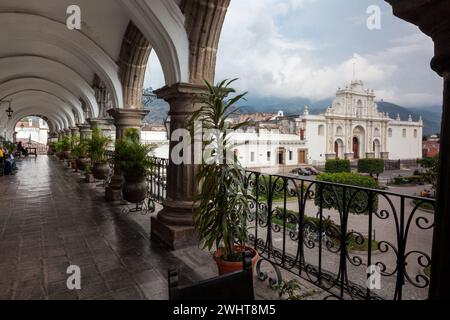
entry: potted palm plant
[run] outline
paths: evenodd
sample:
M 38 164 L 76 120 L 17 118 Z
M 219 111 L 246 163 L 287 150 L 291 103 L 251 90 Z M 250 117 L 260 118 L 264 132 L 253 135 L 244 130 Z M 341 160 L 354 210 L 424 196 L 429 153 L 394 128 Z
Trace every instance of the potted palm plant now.
M 69 163 L 72 169 L 76 170 L 77 171 L 78 170 L 77 163 L 76 159 L 77 160 L 79 153 L 79 149 L 80 139 L 78 135 L 74 135 L 76 136 L 72 136 L 70 140 L 70 150 Z
M 71 156 L 71 141 L 70 137 L 66 136 L 59 142 L 61 143 L 61 147 L 63 154 L 64 159 L 65 159 L 69 160 Z
M 109 165 L 105 156 L 106 149 L 111 140 L 110 138 L 103 136 L 100 129 L 97 126 L 92 132 L 92 137 L 89 141 L 89 153 L 92 163 L 92 172 L 95 178 L 95 179 L 104 180 L 108 175 L 110 171 Z
M 77 169 L 84 171 L 87 165 L 89 165 L 90 161 L 89 156 L 88 158 L 89 146 L 89 142 L 85 140 L 78 143 L 80 144 L 75 145 L 73 149 L 72 150 L 72 154 L 76 159 L 76 165 Z
M 249 201 L 253 198 L 251 194 L 246 188 L 244 170 L 231 148 L 229 141 L 229 130 L 236 130 L 249 124 L 245 123 L 234 125 L 229 125 L 227 119 L 237 112 L 236 103 L 243 98 L 247 93 L 238 95 L 232 98 L 228 98 L 228 94 L 236 92 L 230 86 L 235 80 L 223 81 L 214 87 L 206 81 L 208 92 L 201 97 L 202 106 L 198 111 L 194 112 L 189 122 L 190 128 L 194 128 L 196 122 L 201 122 L 204 132 L 214 132 L 210 138 L 210 143 L 204 145 L 204 150 L 209 149 L 208 157 L 204 156 L 203 163 L 200 167 L 198 177 L 201 187 L 197 197 L 193 216 L 194 226 L 202 248 L 210 250 L 215 249 L 213 256 L 218 266 L 220 275 L 242 270 L 242 252 L 251 252 L 253 268 L 259 258 L 257 253 L 254 249 L 247 246 L 248 238 L 248 230 L 247 219 L 250 213 Z
M 148 170 L 151 168 L 152 164 L 151 160 L 149 156 L 154 147 L 153 145 L 141 144 L 138 129 L 128 129 L 125 133 L 124 138 L 116 142 L 114 160 L 115 167 L 124 175 L 124 182 L 122 188 L 123 199 L 131 203 L 141 203 L 148 197 L 148 188 L 146 180 Z

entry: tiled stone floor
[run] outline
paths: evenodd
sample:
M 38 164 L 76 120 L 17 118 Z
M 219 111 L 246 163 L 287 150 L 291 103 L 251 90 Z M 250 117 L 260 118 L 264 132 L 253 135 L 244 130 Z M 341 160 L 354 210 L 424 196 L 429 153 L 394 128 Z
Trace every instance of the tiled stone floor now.
M 118 207 L 105 202 L 102 196 L 102 189 L 84 184 L 79 177 L 53 157 L 41 156 L 36 159 L 25 159 L 19 163 L 19 172 L 14 176 L 0 177 L 0 299 L 133 299 L 167 299 L 167 269 L 176 265 L 180 271 L 180 283 L 187 284 L 215 276 L 216 268 L 209 254 L 194 247 L 172 252 L 158 242 L 153 242 L 149 237 L 149 217 L 134 217 L 124 215 Z M 69 275 L 65 273 L 69 265 L 78 265 L 81 269 L 81 277 L 82 289 L 78 291 L 67 290 L 66 281 Z M 274 293 L 266 288 L 266 284 L 255 281 L 258 298 L 270 299 L 275 297 Z

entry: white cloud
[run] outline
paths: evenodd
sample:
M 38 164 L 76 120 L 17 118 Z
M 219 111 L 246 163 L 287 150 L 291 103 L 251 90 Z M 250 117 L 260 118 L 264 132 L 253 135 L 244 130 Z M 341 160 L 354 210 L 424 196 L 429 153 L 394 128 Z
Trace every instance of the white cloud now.
M 276 23 L 291 11 L 302 9 L 307 3 L 312 1 L 247 0 L 233 2 L 227 16 L 220 43 L 217 70 L 217 79 L 240 77 L 240 89 L 249 91 L 253 94 L 289 97 L 300 96 L 318 100 L 332 97 L 338 86 L 345 86 L 353 77 L 353 62 L 356 62 L 357 77 L 363 80 L 370 87 L 387 96 L 392 100 L 406 104 L 431 103 L 438 103 L 440 97 L 433 94 L 419 91 L 409 87 L 404 80 L 409 78 L 404 75 L 416 66 L 417 57 L 432 56 L 432 44 L 426 36 L 418 32 L 391 41 L 391 46 L 369 54 L 348 53 L 342 62 L 331 64 L 321 59 L 322 50 L 334 50 L 318 40 L 316 42 L 306 41 L 300 29 L 295 39 L 284 37 Z M 346 47 L 333 49 L 345 53 Z M 424 71 L 427 67 L 420 59 L 423 66 Z

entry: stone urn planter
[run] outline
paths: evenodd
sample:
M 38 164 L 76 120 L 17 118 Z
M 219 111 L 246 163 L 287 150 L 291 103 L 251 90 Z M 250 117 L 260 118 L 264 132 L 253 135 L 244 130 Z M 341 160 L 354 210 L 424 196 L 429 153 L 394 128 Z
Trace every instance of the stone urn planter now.
M 71 151 L 65 151 L 64 153 L 64 157 L 65 159 L 70 160 L 71 158 Z
M 88 166 L 90 163 L 90 159 L 88 158 L 78 158 L 76 161 L 77 166 L 79 170 L 85 171 L 87 165 Z
M 219 275 L 223 275 L 243 270 L 243 262 L 241 257 L 239 261 L 234 262 L 232 261 L 227 261 L 222 258 L 223 254 L 221 249 L 217 249 L 219 250 L 215 251 L 213 257 L 216 262 L 219 271 Z M 245 251 L 251 252 L 252 260 L 252 272 L 253 272 L 256 264 L 259 259 L 259 255 L 253 248 L 249 247 L 245 247 Z M 242 253 L 242 247 L 236 246 L 234 248 L 236 253 Z M 240 256 L 242 255 L 237 255 Z
M 64 161 L 64 152 L 58 152 L 57 154 L 56 152 L 56 157 L 57 155 L 58 159 L 62 161 L 63 159 Z
M 96 179 L 101 180 L 105 180 L 107 177 L 110 171 L 110 168 L 108 163 L 104 162 L 97 162 L 93 164 L 92 172 L 95 178 Z
M 122 188 L 123 198 L 128 202 L 136 204 L 141 203 L 147 198 L 148 194 L 148 187 L 147 182 L 145 177 L 134 177 L 126 176 Z

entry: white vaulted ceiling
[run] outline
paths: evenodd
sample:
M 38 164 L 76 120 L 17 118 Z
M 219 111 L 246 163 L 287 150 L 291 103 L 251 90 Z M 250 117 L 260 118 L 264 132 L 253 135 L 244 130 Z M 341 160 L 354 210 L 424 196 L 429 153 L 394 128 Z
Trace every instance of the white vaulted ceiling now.
M 125 32 L 130 20 L 134 22 L 148 39 L 160 58 L 168 85 L 189 80 L 188 63 L 189 47 L 186 33 L 183 26 L 184 18 L 175 0 L 53 0 L 0 0 L 0 100 L 12 100 L 12 107 L 15 113 L 11 121 L 7 119 L 4 104 L 0 109 L 0 130 L 11 127 L 10 123 L 19 116 L 35 115 L 39 114 L 48 118 L 54 128 L 63 129 L 85 120 L 80 99 L 85 103 L 93 117 L 98 116 L 99 110 L 92 85 L 96 74 L 104 82 L 111 95 L 113 106 L 117 108 L 123 108 L 123 92 L 119 74 L 119 58 Z M 66 9 L 74 3 L 81 8 L 82 30 L 69 30 L 66 25 Z

